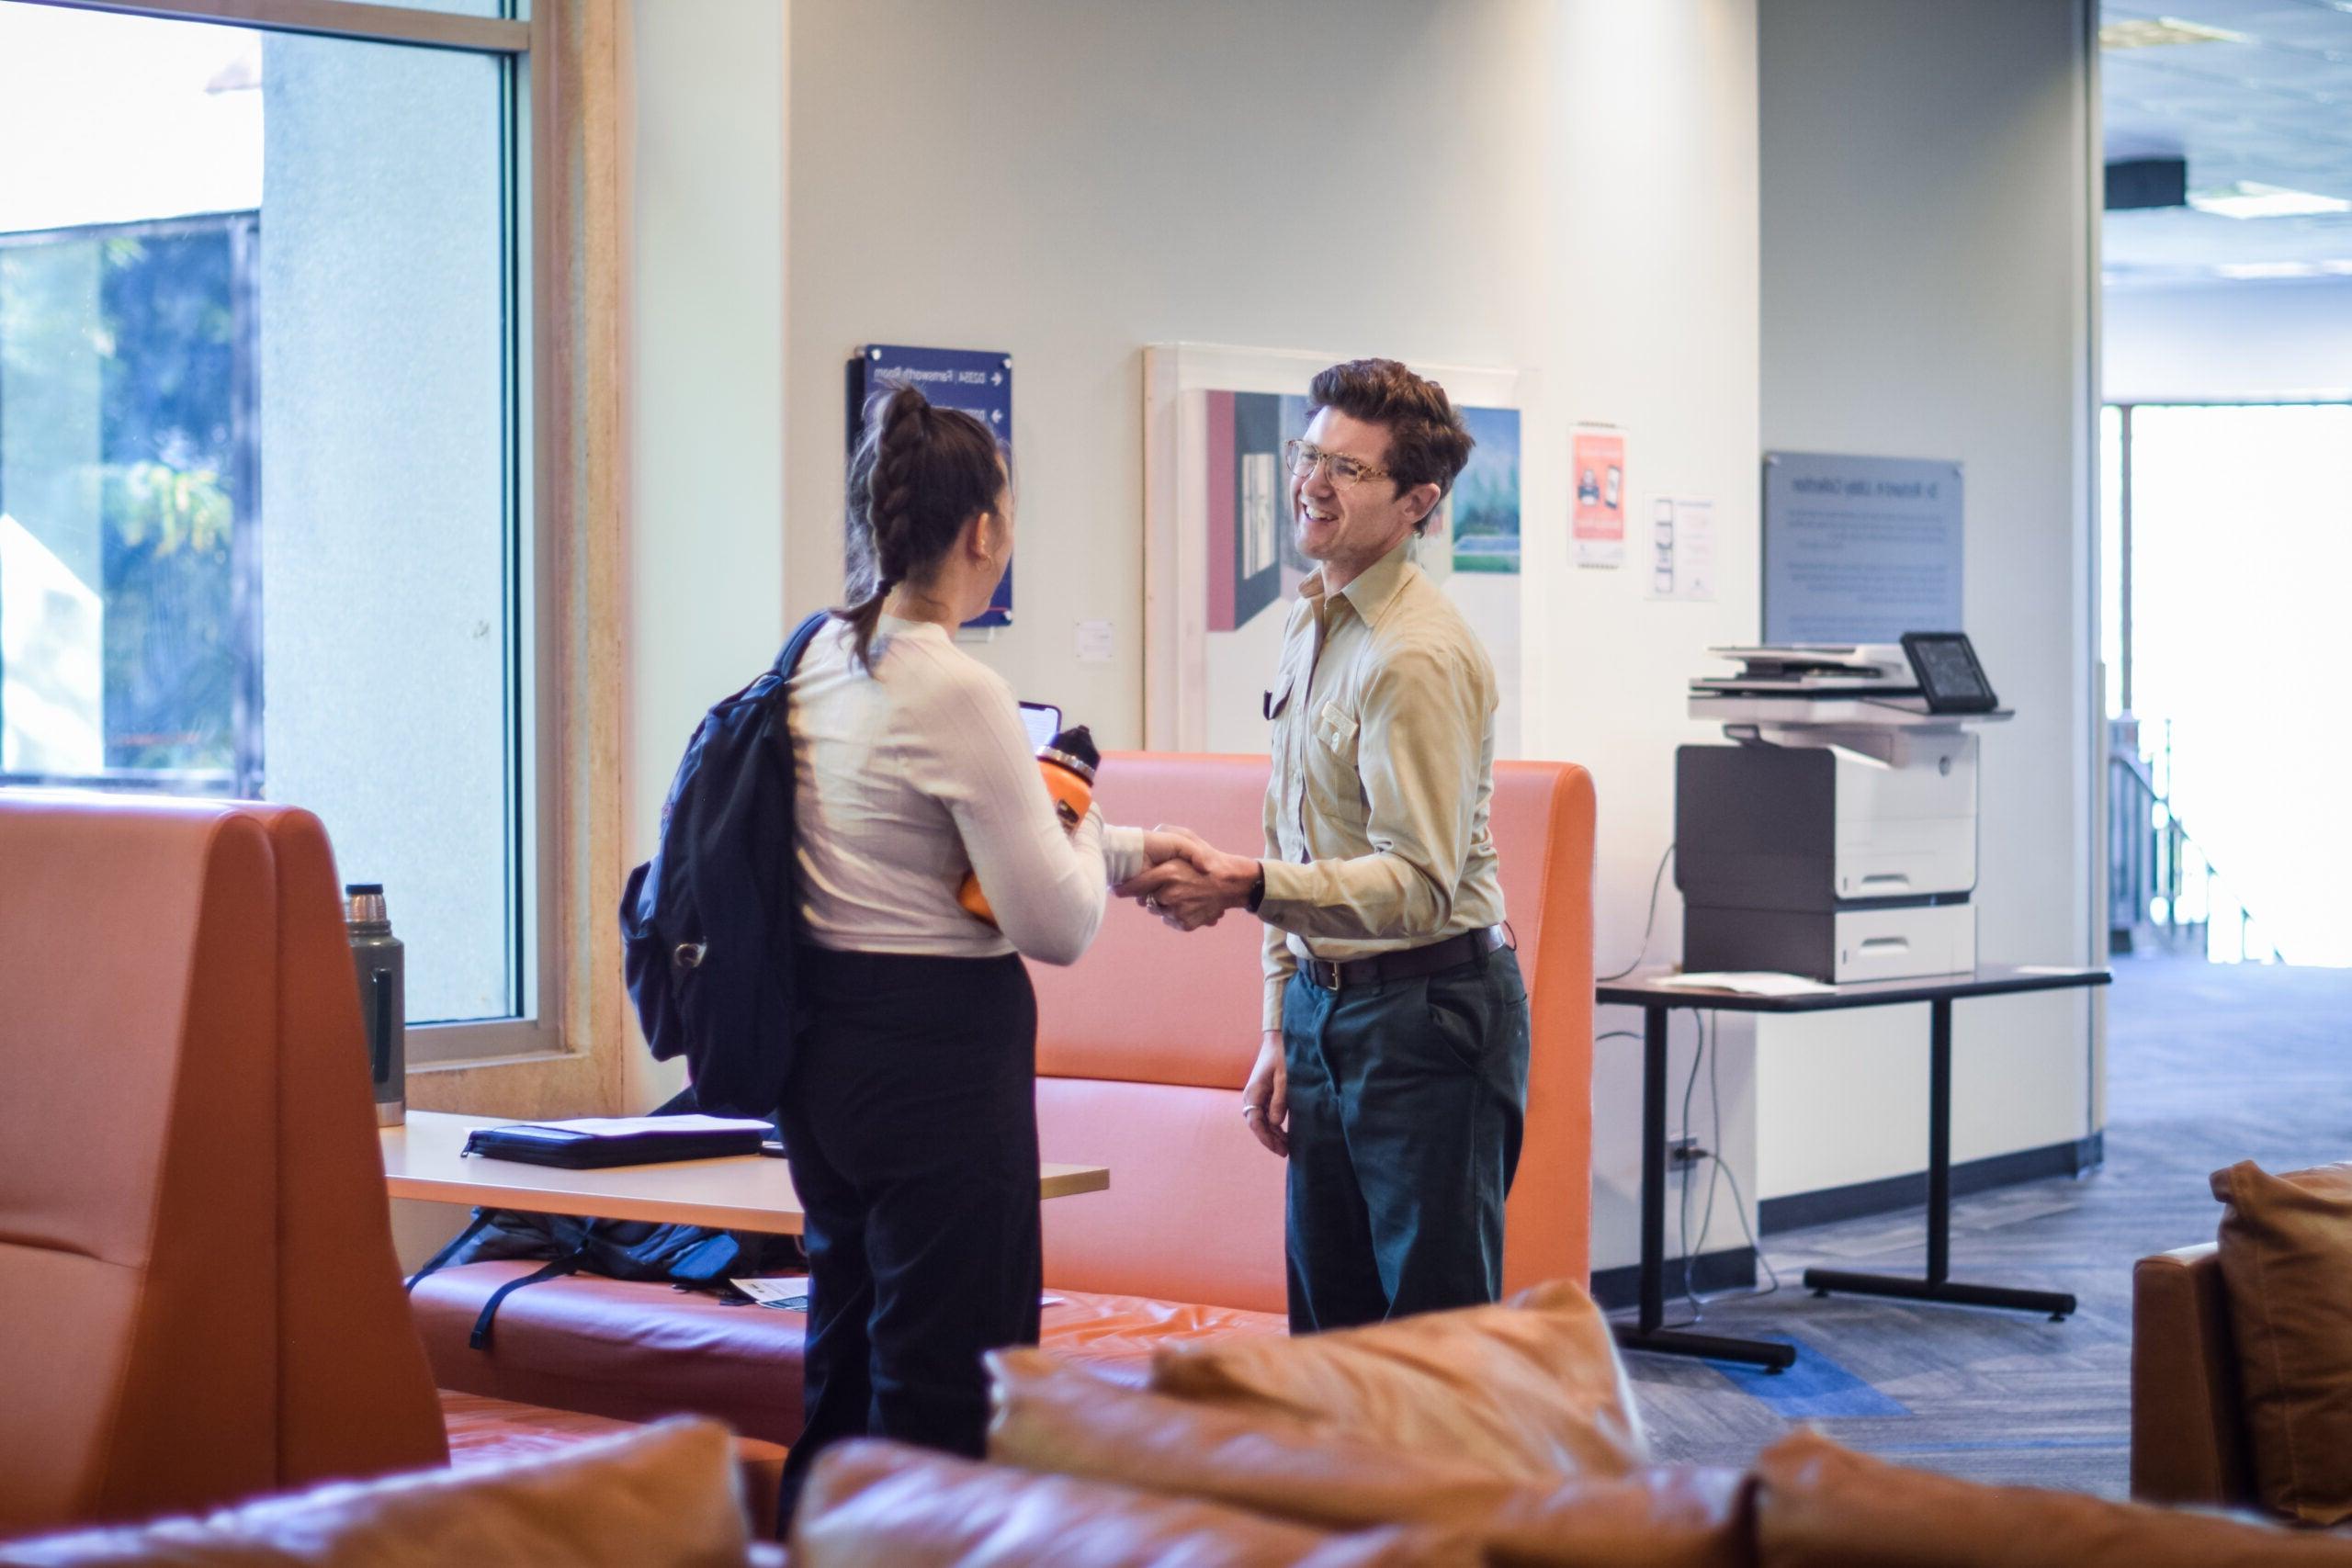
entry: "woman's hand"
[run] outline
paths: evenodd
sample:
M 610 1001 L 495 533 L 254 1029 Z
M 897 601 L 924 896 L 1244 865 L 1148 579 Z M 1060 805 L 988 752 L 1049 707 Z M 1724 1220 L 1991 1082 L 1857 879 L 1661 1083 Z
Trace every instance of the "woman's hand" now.
M 1287 1122 L 1288 1116 L 1286 1068 L 1282 1031 L 1270 1029 L 1262 1034 L 1260 1053 L 1243 1090 L 1242 1116 L 1258 1141 L 1276 1156 L 1288 1156 Z
M 1206 843 L 1187 829 L 1162 825 L 1144 834 L 1146 860 L 1155 865 L 1172 859 L 1182 858 L 1198 866 L 1204 856 L 1214 852 Z

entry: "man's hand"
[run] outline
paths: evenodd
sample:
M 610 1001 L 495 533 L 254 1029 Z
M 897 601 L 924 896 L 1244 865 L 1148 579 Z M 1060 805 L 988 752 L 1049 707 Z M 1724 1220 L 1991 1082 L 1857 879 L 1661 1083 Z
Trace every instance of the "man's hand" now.
M 1153 866 L 1113 890 L 1119 897 L 1135 898 L 1174 929 L 1190 931 L 1216 923 L 1226 910 L 1246 903 L 1261 869 L 1257 861 L 1220 852 L 1193 838 L 1182 852 Z
M 1280 1030 L 1269 1030 L 1264 1032 L 1259 1055 L 1243 1090 L 1242 1116 L 1258 1141 L 1275 1155 L 1286 1157 L 1288 1151 L 1286 1072 L 1283 1035 Z

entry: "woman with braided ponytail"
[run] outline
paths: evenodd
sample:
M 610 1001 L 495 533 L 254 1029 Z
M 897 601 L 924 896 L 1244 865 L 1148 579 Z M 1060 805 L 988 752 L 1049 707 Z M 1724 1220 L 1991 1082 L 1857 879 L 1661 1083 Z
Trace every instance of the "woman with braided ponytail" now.
M 868 1433 L 979 1456 L 987 1412 L 982 1351 L 1038 1337 L 1041 1279 L 1035 1088 L 1035 1007 L 1022 956 L 1066 965 L 1084 953 L 1100 923 L 1107 887 L 1189 847 L 1175 836 L 1104 826 L 1097 811 L 1066 830 L 1039 775 L 1009 686 L 954 644 L 954 629 L 985 609 L 1013 549 L 1013 508 L 1002 452 L 980 422 L 902 386 L 876 396 L 850 473 L 851 601 L 810 645 L 790 688 L 802 942 L 795 978 L 808 1014 L 781 1114 L 794 1183 L 805 1208 L 811 1288 L 805 1365 L 806 1426 L 788 1460 L 782 1500 L 787 1519 L 809 1461 L 831 1440 Z M 974 919 L 956 901 L 965 874 L 977 871 L 999 926 Z

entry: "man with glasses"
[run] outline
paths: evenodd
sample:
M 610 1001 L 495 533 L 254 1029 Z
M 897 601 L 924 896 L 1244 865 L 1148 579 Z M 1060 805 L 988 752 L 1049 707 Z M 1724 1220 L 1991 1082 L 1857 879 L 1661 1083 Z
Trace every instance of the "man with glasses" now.
M 1118 889 L 1187 931 L 1242 906 L 1266 922 L 1263 1036 L 1238 1110 L 1261 1145 L 1288 1158 L 1287 1249 L 1291 1327 L 1304 1333 L 1497 1299 L 1500 1291 L 1504 1203 L 1521 1141 L 1530 1043 L 1525 987 L 1504 931 L 1504 907 L 1488 822 L 1498 685 L 1485 649 L 1452 603 L 1411 558 L 1411 546 L 1466 462 L 1473 441 L 1442 389 L 1391 360 L 1335 365 L 1313 379 L 1307 431 L 1286 446 L 1295 543 L 1317 566 L 1289 615 L 1280 664 L 1264 708 L 1273 728 L 1262 860 L 1198 846 L 1189 860 L 1170 860 Z

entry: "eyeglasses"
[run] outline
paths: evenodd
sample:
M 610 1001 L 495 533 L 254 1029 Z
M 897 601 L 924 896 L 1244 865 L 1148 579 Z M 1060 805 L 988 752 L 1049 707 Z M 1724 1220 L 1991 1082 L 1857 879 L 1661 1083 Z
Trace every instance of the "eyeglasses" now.
M 1341 454 L 1328 452 L 1300 439 L 1286 442 L 1283 450 L 1284 463 L 1291 474 L 1301 479 L 1310 478 L 1318 466 L 1325 466 L 1333 484 L 1350 486 L 1392 477 L 1388 470 Z

